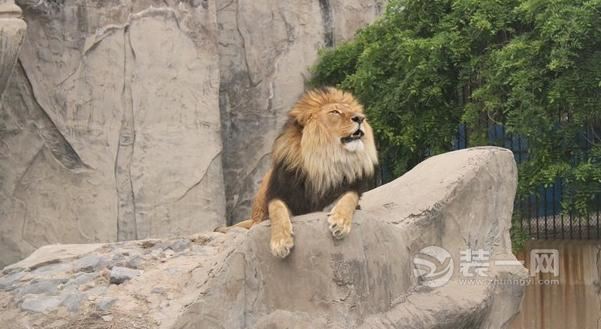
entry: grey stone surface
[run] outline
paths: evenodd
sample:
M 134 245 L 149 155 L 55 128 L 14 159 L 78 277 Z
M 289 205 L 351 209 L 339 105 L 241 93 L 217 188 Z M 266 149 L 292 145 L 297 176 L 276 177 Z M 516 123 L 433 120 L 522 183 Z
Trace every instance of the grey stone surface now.
M 113 305 L 117 300 L 118 299 L 107 297 L 103 297 L 96 301 L 96 305 L 99 310 L 103 312 L 108 312 Z
M 189 240 L 185 239 L 178 239 L 166 246 L 166 249 L 170 249 L 174 251 L 175 252 L 179 252 L 184 250 L 188 248 L 191 244 Z
M 74 271 L 87 272 L 92 272 L 96 271 L 103 266 L 107 262 L 103 258 L 96 255 L 87 255 L 76 262 L 74 267 Z
M 116 266 L 111 269 L 110 276 L 110 283 L 116 284 L 120 284 L 124 282 L 132 279 L 140 274 L 140 271 L 137 270 L 124 267 L 123 267 Z
M 23 271 L 24 277 L 9 284 L 9 289 L 0 291 L 0 305 L 5 305 L 0 315 L 0 323 L 11 323 L 10 329 L 39 328 L 77 328 L 83 324 L 90 328 L 131 328 L 198 329 L 225 328 L 415 328 L 448 329 L 465 328 L 504 329 L 518 311 L 524 287 L 520 285 L 496 284 L 487 280 L 518 280 L 527 278 L 522 265 L 506 267 L 491 267 L 487 278 L 478 284 L 463 285 L 458 265 L 460 252 L 468 248 L 489 250 L 491 264 L 498 260 L 513 260 L 509 231 L 516 184 L 516 168 L 511 151 L 498 148 L 478 148 L 454 152 L 430 158 L 399 179 L 365 194 L 355 215 L 351 233 L 345 240 L 334 240 L 327 229 L 327 213 L 315 213 L 293 218 L 296 245 L 290 256 L 284 260 L 272 256 L 269 250 L 270 227 L 268 220 L 248 230 L 235 229 L 227 233 L 200 233 L 186 238 L 190 247 L 178 251 L 162 248 L 179 240 L 150 240 L 92 246 L 80 245 L 42 247 L 28 258 L 5 269 L 0 279 Z M 34 313 L 24 311 L 15 299 L 15 292 L 42 276 L 46 279 L 74 276 L 73 266 L 54 266 L 58 264 L 75 264 L 83 257 L 93 254 L 110 260 L 118 253 L 125 262 L 134 257 L 140 257 L 143 270 L 136 278 L 118 285 L 110 284 L 109 273 L 102 269 L 91 282 L 60 290 L 57 296 L 37 295 L 25 305 Z M 436 246 L 446 249 L 457 263 L 448 282 L 438 287 L 430 287 L 416 274 L 413 258 L 423 247 Z M 75 288 L 86 296 L 76 312 L 70 303 L 56 304 L 67 299 Z M 56 271 L 28 272 L 33 265 L 38 268 L 51 267 Z M 114 303 L 103 310 L 97 306 L 112 298 Z M 168 258 L 165 251 L 173 252 Z
M 0 266 L 14 262 L 45 244 L 99 242 L 174 236 L 212 229 L 222 224 L 225 211 L 225 201 L 221 161 L 222 147 L 218 102 L 219 76 L 215 3 L 211 0 L 199 3 L 187 1 L 122 0 L 105 2 L 75 1 L 19 0 L 29 27 L 17 65 L 0 107 Z M 5 83 L 5 64 L 1 64 L 0 82 Z M 0 26 L 4 32 L 8 21 L 0 15 Z
M 8 288 L 13 287 L 14 287 L 14 283 L 18 280 L 25 276 L 25 273 L 21 272 L 18 272 L 10 274 L 0 277 L 0 290 L 10 289 Z
M 2 54 L 0 57 L 0 102 L 2 101 L 2 97 L 13 71 L 14 66 L 16 62 L 18 54 L 21 48 L 26 28 L 26 24 L 21 18 L 21 11 L 19 7 L 15 5 L 12 0 L 0 0 L 0 54 Z
M 138 269 L 140 268 L 143 261 L 143 258 L 140 256 L 135 256 L 131 258 L 130 258 L 125 265 L 130 268 L 134 269 Z
M 65 298 L 62 303 L 62 304 L 69 312 L 74 313 L 78 312 L 80 310 L 81 306 L 84 301 L 86 297 L 85 294 L 77 293 L 76 291 L 65 296 Z
M 271 163 L 270 155 L 272 143 L 287 118 L 286 113 L 302 94 L 309 75 L 309 68 L 314 65 L 320 48 L 334 45 L 351 38 L 357 29 L 372 21 L 383 11 L 386 0 L 332 0 L 283 2 L 272 0 L 244 1 L 218 0 L 217 19 L 219 30 L 219 42 L 221 86 L 220 101 L 224 146 L 224 174 L 227 199 L 228 217 L 229 221 L 239 221 L 249 217 L 250 206 L 258 185 Z
M 76 274 L 66 282 L 66 287 L 68 288 L 72 287 L 77 288 L 82 285 L 87 283 L 90 282 L 98 277 L 98 273 L 78 273 L 80 274 Z
M 56 295 L 59 289 L 59 285 L 67 281 L 66 279 L 55 279 L 45 280 L 33 280 L 23 287 L 17 290 L 17 294 L 22 296 L 32 294 L 39 294 Z
M 63 301 L 62 297 L 55 296 L 45 297 L 35 296 L 31 296 L 25 298 L 21 305 L 21 310 L 28 311 L 40 313 L 47 313 L 56 310 L 60 306 Z

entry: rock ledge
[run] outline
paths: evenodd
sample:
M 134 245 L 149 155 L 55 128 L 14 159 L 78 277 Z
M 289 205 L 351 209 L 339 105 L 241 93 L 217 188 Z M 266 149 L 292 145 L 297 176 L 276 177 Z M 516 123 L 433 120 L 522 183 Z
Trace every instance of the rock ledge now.
M 498 148 L 475 148 L 446 154 L 430 158 L 402 177 L 364 195 L 350 235 L 343 241 L 334 241 L 327 230 L 326 213 L 316 213 L 294 218 L 296 247 L 285 261 L 274 257 L 269 252 L 269 221 L 265 222 L 248 231 L 235 230 L 227 234 L 203 233 L 178 239 L 137 241 L 89 245 L 51 245 L 39 249 L 27 259 L 5 268 L 0 276 L 0 323 L 7 328 L 314 328 L 505 328 L 519 308 L 524 287 L 517 285 L 494 285 L 492 279 L 519 280 L 526 276 L 522 266 L 489 267 L 487 280 L 467 285 L 462 279 L 459 266 L 460 252 L 466 249 L 490 251 L 490 263 L 500 260 L 516 260 L 511 253 L 509 229 L 516 184 L 516 169 L 511 152 Z M 448 251 L 455 264 L 450 281 L 438 288 L 417 277 L 413 258 L 423 247 L 438 246 Z M 123 280 L 113 281 L 116 273 Z

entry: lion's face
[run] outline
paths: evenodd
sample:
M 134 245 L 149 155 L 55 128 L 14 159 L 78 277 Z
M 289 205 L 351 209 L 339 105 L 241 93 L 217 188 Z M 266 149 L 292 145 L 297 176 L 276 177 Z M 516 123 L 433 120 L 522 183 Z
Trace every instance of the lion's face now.
M 371 130 L 365 116 L 360 108 L 355 108 L 348 104 L 335 103 L 323 106 L 313 117 L 308 124 L 310 125 L 313 120 L 318 121 L 313 124 L 321 124 L 332 138 L 331 143 L 337 144 L 349 152 L 355 152 L 364 150 L 366 142 L 371 142 Z
M 307 174 L 315 191 L 322 192 L 345 181 L 351 182 L 364 177 L 372 177 L 377 160 L 377 153 L 372 130 L 367 121 L 362 107 L 351 94 L 332 88 L 310 91 L 301 98 L 289 113 L 290 120 L 274 144 L 272 155 L 276 162 L 284 164 L 290 168 L 303 171 Z

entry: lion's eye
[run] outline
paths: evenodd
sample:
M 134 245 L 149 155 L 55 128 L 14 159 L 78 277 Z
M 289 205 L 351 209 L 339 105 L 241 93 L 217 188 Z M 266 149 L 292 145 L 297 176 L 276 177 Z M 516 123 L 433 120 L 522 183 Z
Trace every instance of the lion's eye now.
M 333 110 L 328 113 L 330 114 L 334 114 L 339 115 L 343 114 L 338 110 Z

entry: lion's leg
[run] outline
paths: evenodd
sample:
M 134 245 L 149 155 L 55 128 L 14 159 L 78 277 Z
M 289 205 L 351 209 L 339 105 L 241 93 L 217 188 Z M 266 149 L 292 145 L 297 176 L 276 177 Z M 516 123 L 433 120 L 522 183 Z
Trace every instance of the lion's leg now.
M 224 233 L 228 232 L 231 228 L 236 227 L 244 228 L 249 229 L 255 224 L 257 224 L 267 217 L 267 211 L 266 198 L 268 185 L 271 175 L 271 168 L 266 174 L 263 179 L 260 185 L 257 193 L 253 201 L 252 205 L 251 214 L 251 218 L 247 220 L 238 223 L 232 226 L 215 228 L 215 232 L 219 232 Z
M 269 184 L 271 177 L 272 170 L 270 169 L 264 176 L 260 185 L 258 191 L 252 204 L 251 220 L 255 223 L 259 223 L 264 220 L 268 216 L 267 211 L 268 212 L 266 200 L 267 196 L 267 192 Z
M 293 237 L 292 225 L 290 220 L 288 208 L 284 202 L 278 199 L 274 199 L 269 202 L 268 207 L 269 217 L 271 221 L 271 251 L 274 256 L 285 258 L 290 252 L 294 244 Z
M 254 223 L 255 222 L 251 219 L 249 219 L 240 222 L 232 226 L 237 227 L 248 229 L 250 229 Z
M 359 195 L 355 192 L 346 192 L 339 200 L 329 214 L 328 221 L 330 230 L 334 238 L 341 239 L 348 235 L 352 226 L 352 218 L 359 201 Z
M 249 219 L 240 222 L 231 226 L 225 226 L 219 227 L 214 230 L 215 232 L 226 233 L 233 228 L 239 227 L 238 228 L 250 229 L 255 222 L 251 219 Z

